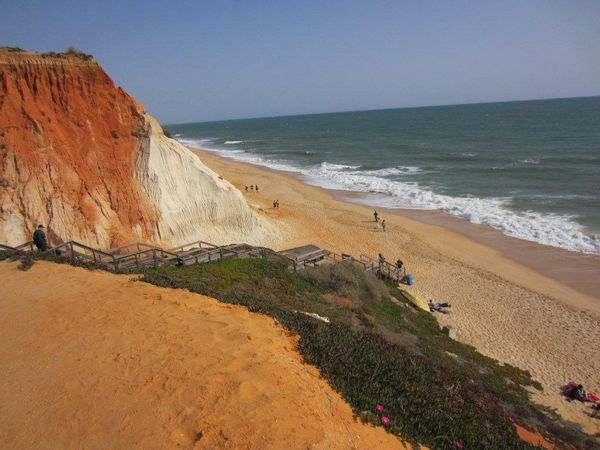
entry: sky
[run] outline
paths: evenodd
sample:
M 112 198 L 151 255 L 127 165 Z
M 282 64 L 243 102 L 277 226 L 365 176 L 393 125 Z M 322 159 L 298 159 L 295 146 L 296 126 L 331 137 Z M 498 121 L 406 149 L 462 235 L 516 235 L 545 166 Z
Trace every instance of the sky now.
M 256 0 L 174 1 L 155 0 L 133 1 L 0 0 L 0 46 L 16 46 L 35 51 L 61 51 L 72 45 L 94 55 L 114 81 L 144 105 L 148 111 L 164 124 L 312 113 L 483 102 L 600 95 L 600 0 L 473 0 L 369 1 L 348 0 L 260 1 Z

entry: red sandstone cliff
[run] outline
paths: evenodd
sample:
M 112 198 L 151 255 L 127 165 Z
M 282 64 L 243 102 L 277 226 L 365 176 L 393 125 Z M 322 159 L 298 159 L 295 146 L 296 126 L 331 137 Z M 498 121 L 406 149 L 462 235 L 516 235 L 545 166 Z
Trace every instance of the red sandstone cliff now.
M 191 153 L 176 142 L 165 137 L 157 123 L 122 88 L 117 88 L 98 63 L 81 55 L 44 55 L 0 49 L 0 242 L 15 244 L 28 240 L 35 226 L 41 222 L 48 227 L 50 237 L 58 240 L 78 239 L 91 244 L 107 247 L 129 240 L 140 240 L 180 243 L 184 241 L 209 237 L 223 241 L 244 240 L 239 229 L 270 228 L 250 211 L 239 192 L 228 183 L 220 180 Z M 173 171 L 189 172 L 187 178 Z

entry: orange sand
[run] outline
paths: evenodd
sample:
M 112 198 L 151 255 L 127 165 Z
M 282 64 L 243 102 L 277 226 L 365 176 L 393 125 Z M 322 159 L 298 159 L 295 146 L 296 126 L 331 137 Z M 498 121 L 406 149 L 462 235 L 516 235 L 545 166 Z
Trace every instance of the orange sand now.
M 541 447 L 547 450 L 555 450 L 555 445 L 548 441 L 542 436 L 538 433 L 530 431 L 522 427 L 523 426 L 515 425 L 517 433 L 521 439 L 535 446 Z
M 533 394 L 534 400 L 557 410 L 564 418 L 582 424 L 586 431 L 592 433 L 600 431 L 600 421 L 589 417 L 585 406 L 579 403 L 568 403 L 559 394 L 560 386 L 570 380 L 581 381 L 589 391 L 600 393 L 600 291 L 594 296 L 577 291 L 507 257 L 500 252 L 447 229 L 422 223 L 395 214 L 381 213 L 388 223 L 387 232 L 382 232 L 373 221 L 372 209 L 336 200 L 328 191 L 304 184 L 291 175 L 225 159 L 207 151 L 198 151 L 202 161 L 245 193 L 248 202 L 261 213 L 279 223 L 290 237 L 281 247 L 312 243 L 340 253 L 365 254 L 375 257 L 381 251 L 390 262 L 402 258 L 417 281 L 413 290 L 422 296 L 450 302 L 453 306 L 450 316 L 439 316 L 440 322 L 457 328 L 459 340 L 475 346 L 483 353 L 497 359 L 531 371 L 534 378 L 542 383 L 545 392 Z M 259 192 L 244 192 L 244 185 L 259 184 Z M 281 209 L 272 209 L 272 201 L 280 199 Z
M 207 448 L 265 449 L 300 448 L 331 449 L 369 448 L 392 449 L 406 447 L 382 428 L 369 426 L 354 419 L 350 407 L 320 378 L 316 369 L 303 363 L 295 349 L 297 342 L 270 318 L 248 312 L 245 308 L 221 304 L 215 300 L 181 290 L 169 290 L 134 281 L 129 277 L 42 262 L 38 262 L 27 272 L 17 271 L 15 263 L 0 263 L 0 374 L 0 449 L 47 448 Z

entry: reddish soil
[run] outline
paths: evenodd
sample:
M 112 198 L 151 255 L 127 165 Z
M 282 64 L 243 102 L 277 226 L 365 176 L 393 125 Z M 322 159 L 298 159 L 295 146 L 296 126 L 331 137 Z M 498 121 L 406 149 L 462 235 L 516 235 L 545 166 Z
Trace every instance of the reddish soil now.
M 152 236 L 158 216 L 133 177 L 139 145 L 147 135 L 147 125 L 143 108 L 122 89 L 117 87 L 96 61 L 75 56 L 47 56 L 26 52 L 12 52 L 0 48 L 0 194 L 0 220 L 16 216 L 25 223 L 26 234 L 31 233 L 37 221 L 49 225 L 50 232 L 64 239 L 80 236 L 93 243 L 115 244 L 132 237 L 132 229 L 137 228 L 142 238 Z M 100 223 L 105 232 L 96 238 L 96 231 Z M 6 241 L 6 237 L 0 228 L 0 241 Z M 70 230 L 70 236 L 60 235 Z M 65 209 L 65 205 L 72 205 L 72 209 Z

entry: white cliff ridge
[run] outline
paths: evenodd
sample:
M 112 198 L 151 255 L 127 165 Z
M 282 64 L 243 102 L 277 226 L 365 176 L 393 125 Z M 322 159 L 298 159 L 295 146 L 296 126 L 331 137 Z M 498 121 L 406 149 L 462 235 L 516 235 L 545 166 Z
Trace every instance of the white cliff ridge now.
M 280 233 L 275 226 L 251 210 L 240 191 L 202 163 L 196 155 L 178 142 L 165 136 L 160 126 L 154 118 L 146 115 L 149 126 L 149 136 L 141 145 L 136 166 L 136 178 L 159 214 L 155 240 L 176 245 L 196 240 L 204 240 L 217 244 L 226 244 L 236 242 L 243 242 L 255 245 L 272 245 L 281 239 Z

